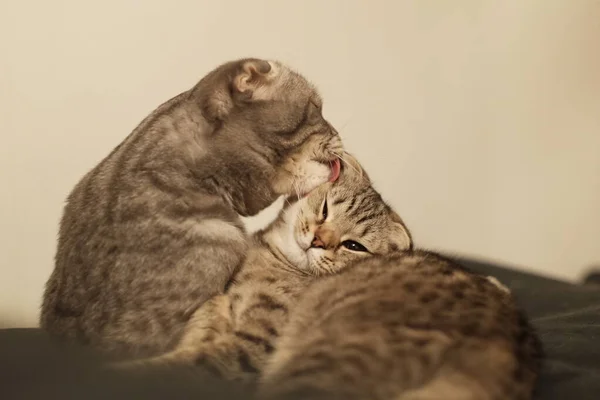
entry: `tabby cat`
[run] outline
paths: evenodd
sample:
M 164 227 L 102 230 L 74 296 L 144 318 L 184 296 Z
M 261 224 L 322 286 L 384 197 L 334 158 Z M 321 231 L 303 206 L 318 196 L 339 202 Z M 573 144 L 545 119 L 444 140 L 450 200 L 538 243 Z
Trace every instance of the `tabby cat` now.
M 540 367 L 541 347 L 539 340 L 508 290 L 496 281 L 470 272 L 451 261 L 430 252 L 416 250 L 362 260 L 337 275 L 319 280 L 307 290 L 292 313 L 273 354 L 264 370 L 259 390 L 265 399 L 382 400 L 530 400 Z
M 158 357 L 119 365 L 128 369 L 134 367 L 188 365 L 200 364 L 212 369 L 225 378 L 252 382 L 276 347 L 275 342 L 298 298 L 310 283 L 324 276 L 336 273 L 354 261 L 409 248 L 412 244 L 409 232 L 398 215 L 385 203 L 370 184 L 368 178 L 355 159 L 346 154 L 345 163 L 338 181 L 324 185 L 298 200 L 292 199 L 270 226 L 254 235 L 254 243 L 243 266 L 230 282 L 227 292 L 210 299 L 194 314 L 181 341 L 174 351 Z
M 342 146 L 337 131 L 322 117 L 322 101 L 315 88 L 301 76 L 279 62 L 254 59 L 243 59 L 221 65 L 207 75 L 193 88 L 160 105 L 119 145 L 78 183 L 69 196 L 61 222 L 54 269 L 47 284 L 42 307 L 41 326 L 54 334 L 83 341 L 118 354 L 160 354 L 177 343 L 190 317 L 205 300 L 223 291 L 225 284 L 243 261 L 249 246 L 240 216 L 252 215 L 265 208 L 281 195 L 303 194 L 328 181 Z

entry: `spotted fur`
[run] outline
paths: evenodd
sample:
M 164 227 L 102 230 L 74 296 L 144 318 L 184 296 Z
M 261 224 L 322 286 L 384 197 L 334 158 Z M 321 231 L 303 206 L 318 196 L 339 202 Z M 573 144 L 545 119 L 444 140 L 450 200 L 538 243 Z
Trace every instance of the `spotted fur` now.
M 277 346 L 264 371 L 260 388 L 263 399 L 382 400 L 530 400 L 540 368 L 541 350 L 540 341 L 508 290 L 495 280 L 472 273 L 453 262 L 430 252 L 419 250 L 372 258 L 359 262 L 338 274 L 318 281 L 305 292 L 281 333 Z
M 225 378 L 252 381 L 262 369 L 268 357 L 276 351 L 276 341 L 298 299 L 311 283 L 324 277 L 341 271 L 353 262 L 412 247 L 412 242 L 409 233 L 399 217 L 381 198 L 353 158 L 348 155 L 340 178 L 336 183 L 323 185 L 304 198 L 288 204 L 276 220 L 267 229 L 256 234 L 245 263 L 230 283 L 226 293 L 212 298 L 194 314 L 180 343 L 174 351 L 158 357 L 125 364 L 128 368 L 139 367 L 201 364 L 215 370 Z

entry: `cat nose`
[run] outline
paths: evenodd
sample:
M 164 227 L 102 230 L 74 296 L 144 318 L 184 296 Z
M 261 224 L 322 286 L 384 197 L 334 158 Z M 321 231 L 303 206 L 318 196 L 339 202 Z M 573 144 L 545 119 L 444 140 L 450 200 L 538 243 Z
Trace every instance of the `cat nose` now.
M 314 231 L 314 236 L 311 242 L 311 247 L 316 248 L 327 249 L 331 249 L 335 247 L 339 239 L 336 233 L 332 229 L 325 227 L 321 226 Z
M 312 240 L 311 245 L 312 248 L 318 248 L 325 249 L 325 244 L 315 233 L 315 235 Z

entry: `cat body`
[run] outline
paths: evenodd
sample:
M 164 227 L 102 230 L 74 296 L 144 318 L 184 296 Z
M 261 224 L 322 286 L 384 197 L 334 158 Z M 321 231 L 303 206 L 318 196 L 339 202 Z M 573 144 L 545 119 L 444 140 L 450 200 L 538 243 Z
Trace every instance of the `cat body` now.
M 69 196 L 61 221 L 54 269 L 46 285 L 40 321 L 43 328 L 58 336 L 77 339 L 116 354 L 159 354 L 173 347 L 178 341 L 188 320 L 205 300 L 222 291 L 236 269 L 243 263 L 248 247 L 248 240 L 240 216 L 254 215 L 282 195 L 302 194 L 327 181 L 332 173 L 331 164 L 342 150 L 339 135 L 321 115 L 322 102 L 314 87 L 298 74 L 276 61 L 245 59 L 224 64 L 209 73 L 192 89 L 175 97 L 156 109 L 109 155 L 81 179 Z
M 273 354 L 264 370 L 260 389 L 263 397 L 271 399 L 283 399 L 438 400 L 530 400 L 540 367 L 541 347 L 539 340 L 509 292 L 496 281 L 470 272 L 451 261 L 430 252 L 419 250 L 366 259 L 334 276 L 320 280 L 309 287 L 291 314 Z
M 148 367 L 203 366 L 226 379 L 253 382 L 274 349 L 279 330 L 285 325 L 289 313 L 301 294 L 316 277 L 298 270 L 282 259 L 265 244 L 262 237 L 256 235 L 251 241 L 250 250 L 243 266 L 233 278 L 225 293 L 207 300 L 194 314 L 188 323 L 180 341 L 174 350 L 156 357 L 117 364 L 128 369 L 135 367 Z
M 123 364 L 128 367 L 137 367 L 185 365 L 191 366 L 199 364 L 213 369 L 224 378 L 253 382 L 275 349 L 279 334 L 300 297 L 313 282 L 343 269 L 353 261 L 401 249 L 408 249 L 413 244 L 408 231 L 396 213 L 389 208 L 373 188 L 355 160 L 346 155 L 349 167 L 344 167 L 337 182 L 323 185 L 304 198 L 287 204 L 279 216 L 268 228 L 255 234 L 246 261 L 229 284 L 226 293 L 210 298 L 192 317 L 180 342 L 173 351 L 161 356 Z

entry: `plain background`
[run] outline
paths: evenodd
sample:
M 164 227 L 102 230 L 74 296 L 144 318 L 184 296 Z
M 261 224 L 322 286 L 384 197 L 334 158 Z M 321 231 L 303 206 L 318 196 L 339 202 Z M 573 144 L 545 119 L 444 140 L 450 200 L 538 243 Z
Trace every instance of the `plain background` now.
M 325 99 L 325 115 L 343 135 L 347 148 L 361 160 L 384 197 L 401 213 L 419 245 L 495 261 L 562 279 L 576 280 L 600 258 L 600 1 L 590 0 L 414 0 L 191 1 L 163 0 L 43 1 L 1 0 L 0 13 L 0 326 L 35 326 L 44 283 L 52 270 L 58 222 L 66 195 L 82 175 L 102 159 L 157 105 L 191 86 L 215 65 L 249 55 L 286 61 L 318 85 Z M 260 226 L 277 212 L 274 207 L 250 222 L 251 227 Z

